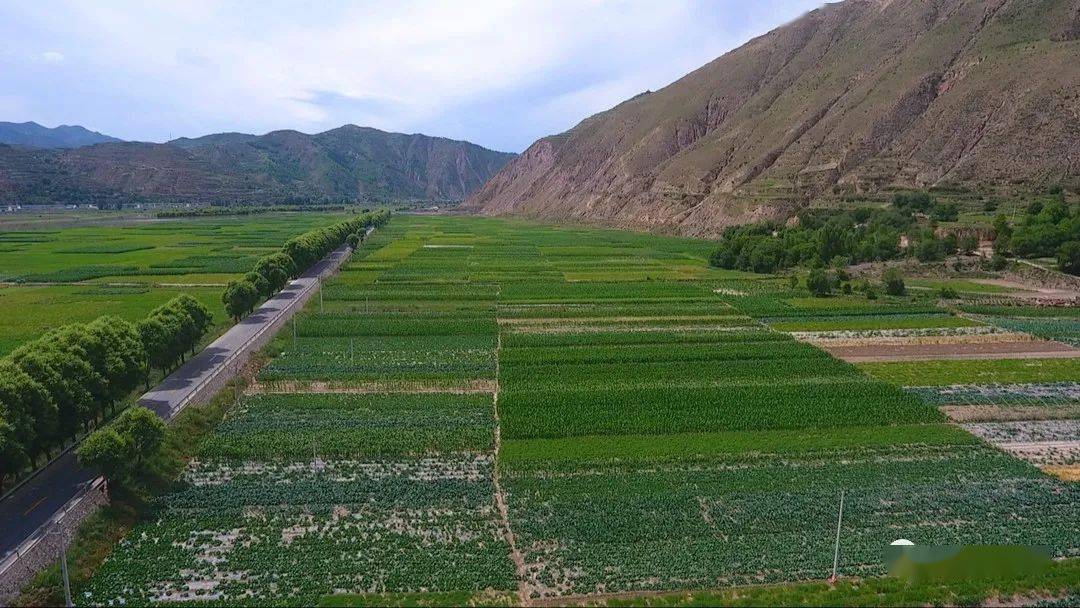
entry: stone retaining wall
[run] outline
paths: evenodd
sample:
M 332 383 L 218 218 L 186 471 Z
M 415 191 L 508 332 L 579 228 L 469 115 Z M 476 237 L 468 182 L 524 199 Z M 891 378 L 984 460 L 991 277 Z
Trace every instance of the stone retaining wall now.
M 16 552 L 6 558 L 0 565 L 0 605 L 8 605 L 17 598 L 23 586 L 29 582 L 36 574 L 57 562 L 60 556 L 61 542 L 66 547 L 70 545 L 78 528 L 84 519 L 109 502 L 106 483 L 103 478 L 97 478 L 87 490 L 67 503 L 64 508 L 37 531 L 34 536 L 23 543 Z

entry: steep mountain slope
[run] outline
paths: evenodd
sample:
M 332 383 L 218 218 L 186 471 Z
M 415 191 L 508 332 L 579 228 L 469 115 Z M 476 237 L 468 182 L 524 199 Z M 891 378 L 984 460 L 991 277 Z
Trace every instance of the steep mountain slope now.
M 294 131 L 277 131 L 261 136 L 231 133 L 176 140 L 167 144 L 113 143 L 65 151 L 52 151 L 0 146 L 0 203 L 91 202 L 108 205 L 138 201 L 283 203 L 354 200 L 460 200 L 478 188 L 514 155 L 492 151 L 470 143 L 420 135 L 404 135 L 349 125 L 312 136 Z
M 56 148 L 74 148 L 108 142 L 118 142 L 122 140 L 88 130 L 81 126 L 62 125 L 52 128 L 45 127 L 35 122 L 16 123 L 6 122 L 0 122 L 0 144 L 16 145 L 51 149 Z
M 675 230 L 689 234 L 714 234 L 725 225 L 769 217 L 781 217 L 809 198 L 878 191 L 889 188 L 958 185 L 983 188 L 1080 180 L 1080 0 L 849 0 L 820 8 L 717 59 L 659 91 L 646 93 L 583 121 L 568 132 L 538 140 L 466 202 L 466 207 L 485 214 L 514 214 L 584 220 L 640 228 Z

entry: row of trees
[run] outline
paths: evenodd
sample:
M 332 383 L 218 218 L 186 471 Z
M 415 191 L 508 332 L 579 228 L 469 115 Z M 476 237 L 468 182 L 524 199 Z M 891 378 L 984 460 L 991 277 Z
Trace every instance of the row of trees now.
M 193 349 L 212 324 L 210 311 L 191 296 L 181 295 L 151 312 L 147 318 L 135 325 L 117 317 L 103 316 L 90 323 L 66 325 L 20 347 L 0 361 L 0 487 L 11 477 L 75 439 L 80 430 L 88 431 L 112 415 L 117 405 L 143 382 L 148 382 L 150 367 L 168 371 Z
M 142 378 L 149 389 L 151 369 L 157 369 L 166 374 L 183 364 L 188 354 L 193 354 L 200 340 L 213 325 L 213 316 L 209 309 L 196 299 L 188 294 L 182 294 L 150 312 L 148 316 L 137 324 L 137 330 L 145 350 L 146 364 Z
M 386 222 L 387 213 L 368 213 L 336 225 L 306 233 L 287 242 L 282 251 L 261 258 L 243 280 L 230 283 L 221 297 L 229 314 L 238 317 L 251 311 L 260 299 L 269 297 L 283 288 L 291 277 L 298 276 L 302 270 L 345 242 L 355 248 L 362 239 L 361 234 L 370 226 Z M 145 469 L 150 458 L 159 450 L 166 435 L 166 424 L 150 410 L 140 407 L 126 409 L 110 426 L 100 428 L 89 435 L 79 448 L 77 454 L 83 465 L 98 467 L 111 482 L 124 483 L 138 478 Z M 183 358 L 187 342 L 179 338 L 161 350 L 161 361 L 167 361 L 169 356 Z M 172 309 L 187 312 L 183 305 L 191 302 L 176 302 Z M 152 314 L 145 322 L 148 326 L 161 315 Z M 197 314 L 189 314 L 189 320 L 197 321 L 202 318 Z
M 304 233 L 287 241 L 281 251 L 259 259 L 253 269 L 240 280 L 230 282 L 222 294 L 222 302 L 228 315 L 236 321 L 251 312 L 262 301 L 282 290 L 290 278 L 297 277 L 313 264 L 347 241 L 359 242 L 359 235 L 366 232 L 367 228 L 382 226 L 390 216 L 387 211 L 364 212 L 353 218 Z

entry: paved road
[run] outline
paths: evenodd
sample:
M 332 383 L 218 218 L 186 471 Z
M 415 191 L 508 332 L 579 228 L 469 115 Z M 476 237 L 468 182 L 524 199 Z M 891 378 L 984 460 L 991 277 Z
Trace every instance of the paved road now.
M 295 311 L 288 308 L 292 303 L 317 286 L 320 280 L 333 273 L 348 257 L 348 247 L 342 247 L 311 267 L 304 275 L 294 281 L 177 370 L 151 391 L 142 396 L 139 402 L 156 412 L 166 420 L 170 420 L 180 411 L 197 387 L 217 372 L 231 356 L 246 345 L 251 338 L 282 315 L 291 316 Z M 98 476 L 96 471 L 80 466 L 73 454 L 68 452 L 0 503 L 0 556 L 5 556 L 30 536 L 88 483 Z

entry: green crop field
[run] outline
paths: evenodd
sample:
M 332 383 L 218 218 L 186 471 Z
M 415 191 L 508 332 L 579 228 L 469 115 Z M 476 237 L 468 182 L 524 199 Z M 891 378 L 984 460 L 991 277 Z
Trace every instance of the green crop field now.
M 1039 383 L 1066 381 L 1076 381 L 1080 376 L 1080 359 L 1011 359 L 989 360 L 950 360 L 907 362 L 871 363 L 858 364 L 861 368 L 874 377 L 903 386 L 930 386 L 934 385 Z
M 223 285 L 250 270 L 256 258 L 275 251 L 289 238 L 314 227 L 332 222 L 334 214 L 298 214 L 292 213 L 239 218 L 221 217 L 192 220 L 148 220 L 82 227 L 8 230 L 0 232 L 0 309 L 0 355 L 6 354 L 22 343 L 64 323 L 88 321 L 108 313 L 134 322 L 151 310 L 180 293 L 189 293 L 204 303 L 215 315 L 214 335 L 230 323 L 219 300 Z
M 1080 486 L 1051 477 L 944 420 L 935 392 L 901 387 L 972 382 L 1059 382 L 1080 376 L 1072 360 L 1025 362 L 1048 367 L 1017 377 L 1013 362 L 962 361 L 850 365 L 784 332 L 840 330 L 947 330 L 979 325 L 922 296 L 812 298 L 787 280 L 708 268 L 709 241 L 481 218 L 399 215 L 370 238 L 294 323 L 280 332 L 253 389 L 204 443 L 178 483 L 111 554 L 79 596 L 98 604 L 160 600 L 297 605 L 518 604 L 527 598 L 576 603 L 584 593 L 605 601 L 614 593 L 712 589 L 744 584 L 822 581 L 831 571 L 840 493 L 846 495 L 838 567 L 844 578 L 884 576 L 883 548 L 900 536 L 924 544 L 1031 544 L 1048 546 L 1056 557 L 1080 557 Z M 968 376 L 992 369 L 993 379 Z

